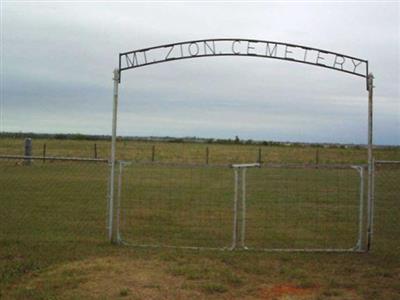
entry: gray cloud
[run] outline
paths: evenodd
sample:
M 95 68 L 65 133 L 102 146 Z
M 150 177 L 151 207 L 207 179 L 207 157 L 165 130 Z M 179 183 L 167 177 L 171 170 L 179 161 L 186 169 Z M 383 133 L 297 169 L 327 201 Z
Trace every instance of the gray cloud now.
M 215 37 L 236 37 L 283 41 L 322 48 L 368 59 L 376 78 L 375 107 L 375 142 L 385 144 L 400 144 L 399 61 L 399 3 L 330 3 L 326 4 L 304 3 L 267 4 L 255 3 L 87 3 L 7 3 L 3 4 L 2 18 L 3 52 L 2 131 L 76 132 L 102 134 L 109 134 L 111 121 L 112 69 L 116 66 L 119 52 L 178 41 Z M 179 61 L 156 65 L 125 72 L 122 79 L 119 124 L 119 133 L 127 135 L 197 135 L 209 137 L 231 137 L 238 135 L 244 138 L 263 139 L 366 143 L 367 94 L 363 79 L 333 71 L 287 62 L 256 58 L 223 58 L 219 57 Z

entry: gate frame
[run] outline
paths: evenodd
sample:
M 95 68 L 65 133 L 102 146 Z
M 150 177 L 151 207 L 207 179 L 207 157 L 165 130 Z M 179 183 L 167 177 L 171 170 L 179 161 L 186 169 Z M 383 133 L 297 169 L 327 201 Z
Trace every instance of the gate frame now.
M 119 66 L 113 70 L 113 83 L 114 81 L 113 94 L 112 128 L 110 163 L 110 173 L 108 203 L 108 237 L 111 243 L 118 243 L 118 237 L 115 230 L 114 205 L 115 183 L 116 147 L 117 123 L 118 101 L 118 86 L 120 83 L 122 71 L 151 64 L 171 61 L 181 59 L 212 56 L 245 56 L 271 58 L 307 64 L 327 68 L 365 78 L 368 95 L 368 185 L 367 204 L 368 208 L 367 225 L 367 246 L 366 253 L 370 250 L 372 242 L 373 224 L 373 207 L 374 199 L 373 176 L 374 169 L 373 152 L 373 90 L 374 86 L 373 82 L 374 78 L 373 74 L 369 72 L 367 60 L 357 58 L 339 53 L 311 47 L 293 44 L 278 42 L 249 39 L 235 39 L 223 38 L 221 39 L 208 39 L 182 42 L 135 50 L 119 54 Z M 169 52 L 165 59 L 147 63 L 146 52 L 155 49 L 161 49 L 181 45 L 195 45 L 198 47 L 197 43 L 214 43 L 214 51 L 215 49 L 215 42 L 221 42 L 232 41 L 232 53 L 212 53 L 208 55 L 193 55 L 177 57 L 168 59 Z M 286 46 L 285 57 L 280 57 L 270 55 L 260 55 L 248 52 L 250 43 L 262 43 Z M 366 75 L 355 72 L 355 67 L 353 72 L 343 69 L 343 63 L 340 69 L 335 67 L 336 61 L 338 57 L 353 59 L 366 64 Z M 299 60 L 287 57 L 288 52 L 288 47 L 296 48 L 300 48 L 306 51 L 318 51 L 317 61 L 315 63 Z M 321 54 L 335 55 L 335 62 L 333 66 L 328 66 L 318 61 Z M 247 54 L 234 52 L 234 43 L 243 42 L 248 42 Z M 127 58 L 129 54 L 133 55 L 131 67 L 121 68 L 121 60 L 124 55 Z M 143 53 L 146 63 L 142 64 L 134 63 L 134 59 L 137 53 Z
M 233 216 L 234 220 L 233 224 L 232 245 L 230 250 L 238 249 L 243 250 L 258 250 L 266 252 L 358 252 L 360 253 L 368 251 L 367 246 L 364 248 L 363 236 L 367 233 L 364 229 L 364 173 L 365 165 L 354 165 L 340 166 L 346 169 L 353 169 L 359 174 L 359 195 L 358 218 L 358 230 L 357 239 L 354 247 L 348 248 L 263 248 L 247 247 L 245 243 L 246 217 L 246 172 L 248 168 L 263 168 L 263 164 L 257 163 L 254 164 L 233 164 L 235 181 L 234 188 L 234 210 Z M 238 188 L 241 184 L 241 211 L 242 209 L 240 229 L 238 221 L 239 217 L 238 210 L 238 205 L 240 201 L 238 201 Z M 335 169 L 335 166 L 317 165 L 312 166 L 316 168 L 326 167 L 324 169 Z M 290 166 L 290 165 L 279 164 L 277 168 L 284 168 Z M 240 236 L 240 243 L 239 246 L 237 236 L 239 232 Z

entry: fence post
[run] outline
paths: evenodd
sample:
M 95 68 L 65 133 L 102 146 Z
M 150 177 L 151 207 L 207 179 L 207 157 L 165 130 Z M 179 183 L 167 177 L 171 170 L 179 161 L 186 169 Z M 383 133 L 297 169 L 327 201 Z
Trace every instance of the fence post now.
M 24 161 L 24 165 L 30 165 L 31 163 L 31 158 L 28 158 L 32 156 L 32 139 L 30 138 L 25 138 L 24 143 L 24 157 L 25 155 Z
M 237 224 L 238 204 L 238 179 L 239 181 L 238 172 L 238 168 L 234 168 L 234 190 L 233 209 L 233 221 L 232 240 L 232 244 L 230 250 L 232 250 L 236 248 L 237 238 L 238 222 Z
M 241 247 L 245 249 L 247 249 L 247 247 L 245 245 L 246 217 L 246 171 L 247 169 L 246 168 L 242 168 L 241 173 L 242 179 L 241 177 L 242 183 L 242 205 L 241 210 L 242 208 L 241 227 Z
M 44 143 L 43 146 L 43 163 L 45 163 L 46 157 L 46 143 Z
M 209 162 L 209 148 L 207 145 L 206 150 L 206 163 L 208 166 Z
M 315 164 L 318 165 L 319 163 L 319 150 L 317 147 L 315 157 Z
M 94 158 L 97 159 L 97 145 L 98 144 L 94 143 Z
M 152 146 L 152 150 L 151 161 L 154 162 L 155 160 L 155 145 Z
M 113 102 L 112 125 L 111 150 L 110 161 L 111 166 L 110 167 L 109 193 L 108 198 L 109 202 L 108 209 L 109 209 L 108 216 L 108 237 L 111 242 L 116 242 L 114 223 L 114 191 L 115 177 L 116 147 L 117 125 L 118 95 L 119 73 L 119 69 L 115 69 L 113 73 L 114 74 L 113 79 L 114 86 L 113 91 Z
M 262 162 L 262 157 L 261 159 L 262 155 L 262 149 L 260 148 L 258 148 L 258 158 L 257 162 L 261 164 Z
M 359 229 L 358 246 L 358 250 L 362 251 L 364 250 L 363 241 L 363 234 L 364 236 L 363 228 L 364 216 L 363 218 L 364 210 L 364 167 L 360 167 L 359 169 L 360 181 L 360 195 L 359 214 Z
M 371 247 L 373 231 L 373 204 L 374 200 L 373 177 L 374 168 L 373 151 L 373 87 L 374 89 L 373 82 L 374 77 L 371 72 L 368 75 L 368 195 L 367 193 L 368 201 L 368 210 L 367 233 L 367 251 L 369 251 Z

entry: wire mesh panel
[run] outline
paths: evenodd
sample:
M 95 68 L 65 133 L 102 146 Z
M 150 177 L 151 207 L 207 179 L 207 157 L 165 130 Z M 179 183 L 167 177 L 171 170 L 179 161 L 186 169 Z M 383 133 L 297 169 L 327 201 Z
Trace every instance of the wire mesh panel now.
M 232 169 L 225 166 L 206 166 L 167 164 L 137 163 L 123 164 L 120 187 L 119 214 L 119 235 L 121 240 L 127 244 L 142 245 L 162 245 L 167 246 L 222 248 L 231 246 L 233 216 L 232 212 L 233 200 L 233 185 L 234 181 Z
M 40 242 L 95 241 L 105 240 L 106 202 L 108 166 L 105 162 L 51 160 L 33 159 L 0 159 L 0 191 L 1 195 L 0 224 L 0 241 L 36 241 Z
M 359 172 L 350 167 L 346 168 L 318 167 L 308 168 L 301 166 L 281 166 L 265 165 L 261 168 L 255 168 L 247 170 L 246 183 L 246 215 L 245 246 L 250 248 L 300 250 L 361 250 L 361 245 L 364 234 L 364 211 L 361 191 L 362 185 Z
M 400 229 L 398 217 L 400 214 L 400 161 L 377 161 L 375 165 L 375 194 L 373 238 L 372 250 L 376 250 L 383 251 L 387 253 L 395 252 L 398 253 L 400 249 Z

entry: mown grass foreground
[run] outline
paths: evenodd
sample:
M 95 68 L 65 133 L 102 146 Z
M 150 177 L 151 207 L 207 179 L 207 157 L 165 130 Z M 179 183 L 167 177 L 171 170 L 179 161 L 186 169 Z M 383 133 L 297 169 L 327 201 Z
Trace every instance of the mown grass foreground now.
M 0 214 L 0 260 L 1 298 L 8 299 L 398 299 L 400 295 L 400 227 L 398 221 L 400 214 L 398 202 L 400 173 L 398 167 L 381 167 L 377 169 L 375 236 L 372 250 L 369 254 L 346 253 L 268 253 L 260 251 L 223 251 L 133 247 L 108 244 L 106 233 L 107 189 L 108 165 L 103 163 L 34 162 L 31 166 L 3 160 L 0 164 L 1 209 Z M 128 166 L 123 176 L 121 232 L 125 240 L 135 243 L 160 242 L 169 244 L 223 247 L 230 244 L 233 185 L 232 169 L 220 169 L 216 172 L 209 168 L 193 169 L 151 167 Z M 257 169 L 247 174 L 248 208 L 248 246 L 268 247 L 335 246 L 352 246 L 357 232 L 357 212 L 358 178 L 352 170 L 328 172 L 323 170 Z

